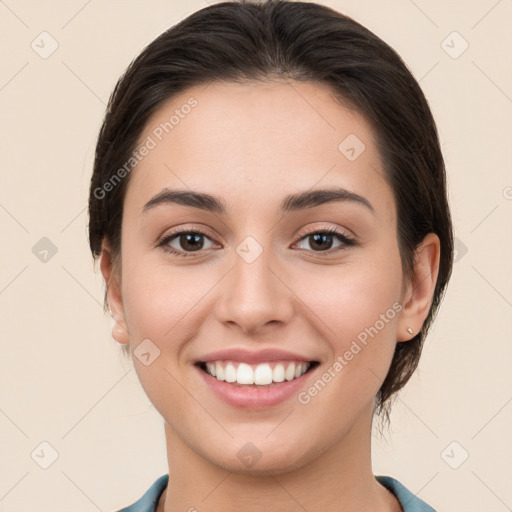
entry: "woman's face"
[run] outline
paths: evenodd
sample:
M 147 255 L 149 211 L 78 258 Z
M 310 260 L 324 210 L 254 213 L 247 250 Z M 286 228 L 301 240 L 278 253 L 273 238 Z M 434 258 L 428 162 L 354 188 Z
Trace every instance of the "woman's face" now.
M 283 471 L 298 467 L 368 429 L 375 396 L 389 368 L 397 339 L 402 341 L 405 328 L 400 310 L 404 298 L 395 206 L 371 128 L 360 115 L 335 103 L 327 86 L 314 83 L 274 83 L 220 84 L 190 88 L 166 103 L 151 117 L 140 140 L 148 149 L 130 177 L 124 204 L 119 297 L 111 290 L 109 300 L 115 303 L 115 315 L 130 334 L 120 341 L 129 342 L 137 374 L 148 397 L 166 421 L 167 441 L 185 446 L 212 463 L 232 471 Z M 218 381 L 204 372 L 196 363 L 209 359 L 212 353 L 228 349 L 243 349 L 253 355 L 269 348 L 290 352 L 294 355 L 264 354 L 258 362 L 270 362 L 271 372 L 282 359 L 284 371 L 294 358 L 320 363 L 298 379 L 258 389 Z M 212 195 L 220 204 L 197 199 L 190 194 Z M 169 192 L 189 192 L 188 199 L 173 200 Z M 346 191 L 346 196 L 326 193 L 309 196 L 318 191 Z M 243 393 L 230 401 L 222 391 Z M 248 355 L 240 352 L 234 371 Z M 266 399 L 254 399 L 254 393 L 269 393 Z M 289 390 L 278 399 L 279 388 Z M 236 356 L 219 356 L 223 362 Z M 265 365 L 258 375 L 269 373 Z

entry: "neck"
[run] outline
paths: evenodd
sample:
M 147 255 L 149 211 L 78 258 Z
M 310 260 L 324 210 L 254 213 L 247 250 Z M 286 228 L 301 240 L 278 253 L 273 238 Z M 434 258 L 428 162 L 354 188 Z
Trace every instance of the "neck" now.
M 165 429 L 169 469 L 169 484 L 159 503 L 157 512 L 197 511 L 206 512 L 233 512 L 237 511 L 254 512 L 264 510 L 321 510 L 325 512 L 359 512 L 364 509 L 376 512 L 401 512 L 402 508 L 395 496 L 375 479 L 371 466 L 371 412 L 370 408 L 336 445 L 327 447 L 317 458 L 299 467 L 259 472 L 242 472 L 219 467 L 187 446 L 169 424 L 165 423 Z

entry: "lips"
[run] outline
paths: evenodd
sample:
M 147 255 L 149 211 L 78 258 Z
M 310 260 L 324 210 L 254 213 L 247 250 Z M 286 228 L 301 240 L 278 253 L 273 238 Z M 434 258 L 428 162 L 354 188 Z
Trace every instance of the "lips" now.
M 246 384 L 266 385 L 275 382 L 281 382 L 297 378 L 304 373 L 311 367 L 316 367 L 319 362 L 289 351 L 285 351 L 273 348 L 253 351 L 243 348 L 236 348 L 216 351 L 206 355 L 194 364 L 219 380 L 233 383 Z
M 319 362 L 314 366 L 310 366 L 305 373 L 293 378 L 289 381 L 285 379 L 283 382 L 272 382 L 266 385 L 246 384 L 241 384 L 237 382 L 229 382 L 220 380 L 208 373 L 204 367 L 206 363 L 196 363 L 197 374 L 202 381 L 213 394 L 225 403 L 231 406 L 241 409 L 254 409 L 259 410 L 276 406 L 285 401 L 291 399 L 298 394 L 317 373 Z
M 201 364 L 209 362 L 224 361 L 230 361 L 241 362 L 249 364 L 257 364 L 276 361 L 294 361 L 314 363 L 318 362 L 313 358 L 292 352 L 273 348 L 254 351 L 243 348 L 231 348 L 212 352 L 196 359 L 196 364 Z
M 311 357 L 306 355 L 274 348 L 262 349 L 256 351 L 240 347 L 211 352 L 203 355 L 193 362 L 201 379 L 216 396 L 229 405 L 244 409 L 251 408 L 258 409 L 275 406 L 298 393 L 306 380 L 309 380 L 316 371 L 321 362 Z

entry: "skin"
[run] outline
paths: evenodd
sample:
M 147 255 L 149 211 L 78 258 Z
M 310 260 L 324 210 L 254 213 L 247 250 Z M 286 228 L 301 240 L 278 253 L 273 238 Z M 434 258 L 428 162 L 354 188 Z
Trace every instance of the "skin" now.
M 117 323 L 113 332 L 117 342 L 130 345 L 132 354 L 141 341 L 149 338 L 161 353 L 148 367 L 133 356 L 134 365 L 145 392 L 164 419 L 170 482 L 158 505 L 158 512 L 197 511 L 358 511 L 396 512 L 402 510 L 395 496 L 375 480 L 371 465 L 371 432 L 373 400 L 390 367 L 395 344 L 412 339 L 408 326 L 417 334 L 428 314 L 438 273 L 439 237 L 430 233 L 418 248 L 413 280 L 404 281 L 398 249 L 396 207 L 375 144 L 371 126 L 356 111 L 346 109 L 333 99 L 331 89 L 321 83 L 276 82 L 235 84 L 219 83 L 191 88 L 170 99 L 149 119 L 141 141 L 193 96 L 199 103 L 132 171 L 124 204 L 121 254 L 116 261 L 105 240 L 100 267 L 108 287 L 107 298 Z M 402 308 L 309 404 L 300 404 L 295 395 L 278 405 L 260 410 L 240 409 L 224 403 L 205 385 L 193 364 L 202 355 L 227 347 L 276 348 L 298 352 L 322 363 L 315 373 L 317 379 L 366 327 L 372 326 L 396 301 Z M 339 186 L 367 198 L 375 212 L 355 202 L 332 202 L 283 215 L 277 210 L 284 196 L 306 190 Z M 143 213 L 143 206 L 165 187 L 194 190 L 220 197 L 227 207 L 226 215 L 181 205 L 163 204 Z M 167 253 L 156 242 L 173 228 L 206 230 L 203 249 L 195 253 L 177 237 L 167 245 L 192 255 L 186 258 Z M 309 235 L 334 227 L 358 242 L 348 247 L 333 235 L 332 253 L 326 256 Z M 356 134 L 367 149 L 354 161 L 349 161 L 337 147 L 350 134 Z M 247 236 L 252 236 L 264 251 L 249 265 L 235 250 Z M 250 441 L 263 455 L 253 467 L 244 466 L 236 453 Z M 309 376 L 304 391 L 314 383 Z

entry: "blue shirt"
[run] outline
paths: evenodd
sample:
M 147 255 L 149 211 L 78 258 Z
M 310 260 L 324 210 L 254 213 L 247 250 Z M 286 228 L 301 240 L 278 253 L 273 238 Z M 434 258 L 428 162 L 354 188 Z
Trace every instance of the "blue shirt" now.
M 400 503 L 404 512 L 436 512 L 433 508 L 417 497 L 397 480 L 388 476 L 376 476 L 375 478 L 395 495 Z M 158 478 L 138 501 L 128 507 L 124 508 L 117 512 L 155 512 L 159 499 L 167 485 L 169 475 L 165 474 Z

